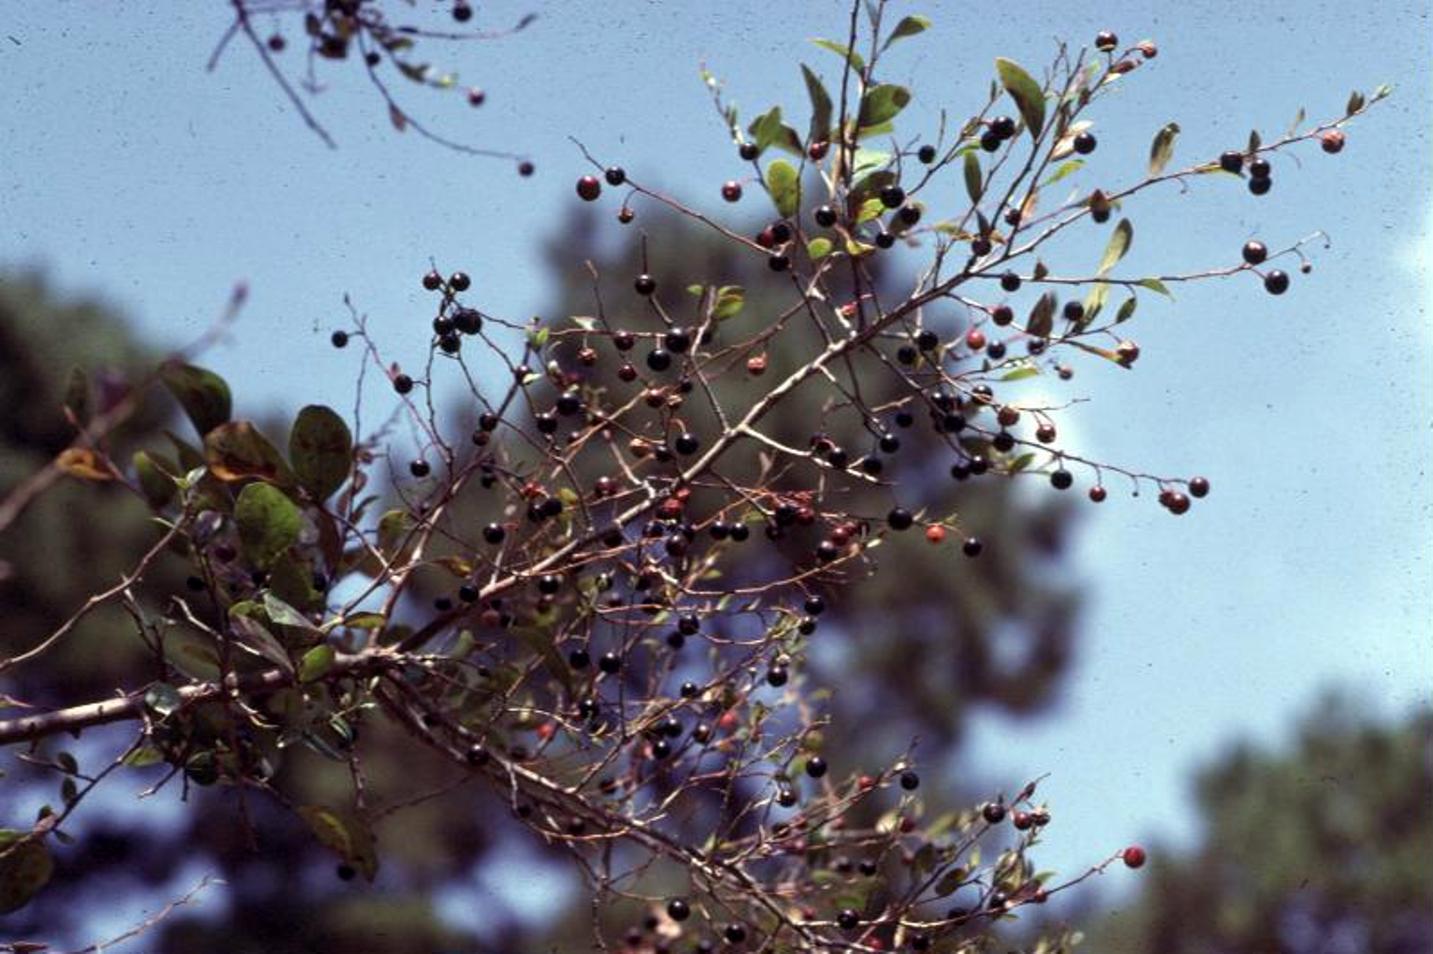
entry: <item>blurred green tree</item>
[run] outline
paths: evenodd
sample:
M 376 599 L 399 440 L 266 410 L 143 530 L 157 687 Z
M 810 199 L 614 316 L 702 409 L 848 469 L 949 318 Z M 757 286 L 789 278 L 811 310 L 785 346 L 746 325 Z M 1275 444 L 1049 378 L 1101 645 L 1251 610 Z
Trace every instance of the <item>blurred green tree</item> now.
M 1273 751 L 1242 744 L 1199 774 L 1196 785 L 1204 832 L 1198 849 L 1186 855 L 1156 851 L 1139 893 L 1119 912 L 1089 927 L 1087 949 L 1122 954 L 1416 954 L 1433 950 L 1433 879 L 1429 875 L 1433 849 L 1433 712 L 1425 709 L 1396 724 L 1379 724 L 1345 699 L 1330 697 L 1319 704 L 1301 725 L 1291 751 Z

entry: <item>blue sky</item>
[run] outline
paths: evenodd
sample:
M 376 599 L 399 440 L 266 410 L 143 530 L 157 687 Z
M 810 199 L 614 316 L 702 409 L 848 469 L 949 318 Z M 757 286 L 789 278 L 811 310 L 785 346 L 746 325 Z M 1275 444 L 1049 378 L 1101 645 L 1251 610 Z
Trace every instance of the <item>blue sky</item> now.
M 1209 475 L 1215 491 L 1183 519 L 1119 492 L 1084 517 L 1077 559 L 1090 591 L 1078 666 L 1057 709 L 1040 721 L 977 720 L 974 752 L 985 771 L 1014 782 L 1050 771 L 1045 789 L 1058 813 L 1042 861 L 1072 872 L 1134 838 L 1191 836 L 1187 775 L 1237 736 L 1276 741 L 1327 685 L 1348 686 L 1388 716 L 1430 699 L 1433 597 L 1433 487 L 1427 478 L 1433 408 L 1429 347 L 1433 26 L 1427 4 L 1281 4 L 1078 4 L 1046 2 L 1012 5 L 896 4 L 896 11 L 930 13 L 936 28 L 892 54 L 886 78 L 916 88 L 907 126 L 934 130 L 937 107 L 975 108 L 997 54 L 1038 65 L 1059 36 L 1084 43 L 1100 28 L 1159 41 L 1161 54 L 1097 112 L 1101 164 L 1113 181 L 1139 172 L 1154 131 L 1171 119 L 1182 125 L 1176 163 L 1282 131 L 1302 105 L 1314 119 L 1335 114 L 1352 90 L 1395 82 L 1396 94 L 1352 128 L 1343 154 L 1277 161 L 1275 190 L 1258 200 L 1224 177 L 1149 194 L 1127 209 L 1137 226 L 1128 271 L 1188 271 L 1232 262 L 1247 237 L 1278 245 L 1323 228 L 1333 244 L 1277 299 L 1246 277 L 1179 289 L 1172 304 L 1146 296 L 1132 331 L 1144 350 L 1136 372 L 1085 364 L 1070 385 L 1026 392 L 1091 398 L 1062 422 L 1062 436 L 1092 457 L 1161 473 Z M 8 80 L 0 127 L 0 266 L 42 265 L 61 288 L 115 300 L 150 339 L 177 345 L 201 332 L 236 279 L 249 281 L 253 297 L 232 337 L 206 359 L 230 378 L 248 411 L 315 401 L 349 405 L 354 353 L 328 349 L 327 330 L 342 323 L 341 295 L 350 293 L 393 358 L 416 365 L 427 344 L 418 279 L 430 259 L 471 272 L 489 311 L 523 317 L 547 302 L 536 247 L 562 219 L 583 162 L 568 137 L 715 212 L 719 182 L 742 173 L 696 73 L 704 60 L 748 116 L 778 100 L 805 115 L 797 58 L 834 77 L 837 62 L 805 38 L 840 35 L 843 4 L 495 3 L 482 5 L 491 26 L 539 12 L 530 30 L 504 41 L 431 50 L 435 61 L 489 92 L 480 111 L 453 96 L 396 86 L 416 116 L 460 140 L 531 153 L 540 173 L 521 181 L 506 163 L 465 158 L 392 130 L 382 106 L 352 68 L 325 70 L 333 84 L 312 105 L 342 145 L 332 152 L 304 129 L 249 50 L 236 45 L 212 76 L 203 66 L 226 21 L 222 2 L 131 4 L 101 16 L 93 5 L 0 3 L 0 73 Z

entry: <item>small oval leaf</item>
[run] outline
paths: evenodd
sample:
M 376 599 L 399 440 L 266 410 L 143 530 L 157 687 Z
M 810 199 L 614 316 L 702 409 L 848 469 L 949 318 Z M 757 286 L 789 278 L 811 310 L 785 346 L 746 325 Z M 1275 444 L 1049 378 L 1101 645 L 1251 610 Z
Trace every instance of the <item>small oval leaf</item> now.
M 1038 137 L 1043 128 L 1046 108 L 1045 97 L 1043 90 L 1030 74 L 1014 61 L 1002 57 L 996 59 L 997 74 L 1003 87 L 1015 102 L 1028 130 L 1033 138 Z
M 1181 130 L 1177 123 L 1171 122 L 1160 129 L 1152 142 L 1148 170 L 1150 176 L 1158 176 L 1166 166 L 1172 156 L 1174 143 Z
M 1097 275 L 1104 276 L 1124 257 L 1132 243 L 1132 225 L 1127 218 L 1122 218 L 1116 227 L 1108 242 L 1097 271 Z
M 303 408 L 296 417 L 289 439 L 289 457 L 298 482 L 320 502 L 326 499 L 340 487 L 348 477 L 352 462 L 352 438 L 350 430 L 343 418 L 330 408 L 320 405 L 310 405 Z
M 265 567 L 291 546 L 298 542 L 302 528 L 302 516 L 297 506 L 279 489 L 267 483 L 250 483 L 241 491 L 235 503 L 234 514 L 242 550 L 248 559 L 259 567 Z
M 783 160 L 775 160 L 768 165 L 766 172 L 766 184 L 779 215 L 786 217 L 793 217 L 800 208 L 800 185 L 797 171 L 790 163 Z
M 208 370 L 187 364 L 170 364 L 161 371 L 161 379 L 166 387 L 181 405 L 201 437 L 219 425 L 229 421 L 232 410 L 232 401 L 229 387 L 223 378 Z

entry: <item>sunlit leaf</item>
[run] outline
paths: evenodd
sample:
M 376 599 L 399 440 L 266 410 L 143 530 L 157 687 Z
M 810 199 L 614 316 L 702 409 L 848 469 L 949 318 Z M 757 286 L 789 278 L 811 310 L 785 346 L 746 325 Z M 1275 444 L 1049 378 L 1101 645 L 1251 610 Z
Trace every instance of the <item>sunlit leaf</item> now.
M 861 71 L 864 67 L 864 61 L 860 54 L 849 48 L 845 45 L 832 40 L 821 38 L 812 38 L 811 42 L 817 46 L 835 53 L 847 61 L 853 70 Z
M 1033 138 L 1038 136 L 1043 129 L 1046 107 L 1044 92 L 1040 85 L 1018 64 L 1011 60 L 1002 57 L 996 59 L 997 72 L 1002 85 L 1015 102 L 1028 130 Z
M 1078 159 L 1071 159 L 1062 163 L 1041 183 L 1042 187 L 1047 187 L 1080 170 L 1085 164 L 1084 160 Z
M 778 141 L 782 133 L 782 112 L 780 106 L 774 106 L 768 112 L 757 117 L 748 128 L 748 133 L 753 137 L 754 143 L 758 149 L 763 151 Z
M 790 218 L 799 211 L 801 197 L 799 177 L 796 168 L 784 160 L 775 160 L 768 165 L 766 172 L 766 183 L 779 215 Z
M 883 47 L 887 48 L 893 43 L 900 39 L 918 34 L 929 28 L 932 21 L 927 17 L 920 15 L 910 15 L 903 18 L 890 33 Z
M 968 195 L 973 203 L 979 203 L 983 190 L 983 180 L 981 167 L 978 157 L 973 153 L 967 153 L 964 158 L 964 180 Z
M 299 541 L 303 523 L 299 508 L 278 488 L 266 483 L 250 483 L 241 491 L 235 503 L 234 514 L 241 546 L 247 558 L 257 566 L 266 567 L 280 554 Z
M 818 237 L 813 239 L 808 243 L 807 252 L 810 258 L 814 261 L 819 260 L 829 255 L 833 247 L 832 243 L 828 238 L 822 237 Z
M 1097 271 L 1098 275 L 1103 276 L 1126 255 L 1132 242 L 1132 225 L 1127 218 L 1122 218 L 1115 228 L 1108 242 Z
M 893 84 L 878 84 L 868 89 L 862 98 L 859 112 L 858 123 L 860 128 L 874 127 L 888 122 L 901 112 L 910 101 L 911 95 L 907 88 Z
M 712 314 L 714 320 L 721 321 L 734 317 L 741 312 L 745 302 L 745 294 L 743 286 L 728 285 L 718 288 Z
M 1148 174 L 1152 176 L 1157 176 L 1163 171 L 1172 156 L 1175 141 L 1181 130 L 1177 123 L 1171 122 L 1161 128 L 1157 133 L 1151 145 Z
M 300 683 L 307 683 L 316 681 L 331 671 L 336 659 L 336 650 L 328 644 L 321 644 L 308 650 L 300 659 L 297 671 L 297 677 Z

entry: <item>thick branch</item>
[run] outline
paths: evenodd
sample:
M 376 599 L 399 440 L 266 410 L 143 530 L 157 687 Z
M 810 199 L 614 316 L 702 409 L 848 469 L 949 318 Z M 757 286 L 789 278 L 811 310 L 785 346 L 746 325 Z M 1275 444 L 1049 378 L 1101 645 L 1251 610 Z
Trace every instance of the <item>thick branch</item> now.
M 112 699 L 70 707 L 30 716 L 0 721 L 0 746 L 35 740 L 66 732 L 76 733 L 89 727 L 140 719 L 145 710 L 145 691 L 135 691 Z M 182 687 L 178 691 L 185 707 L 213 700 L 227 693 L 254 696 L 264 695 L 296 684 L 296 677 L 291 671 L 277 668 L 245 675 L 232 675 L 221 682 L 208 682 Z M 324 677 L 325 681 L 363 671 L 381 668 L 391 662 L 393 657 L 384 650 L 373 650 L 355 655 L 339 654 L 332 669 Z

